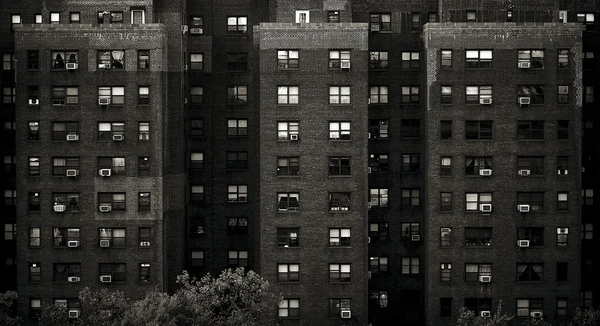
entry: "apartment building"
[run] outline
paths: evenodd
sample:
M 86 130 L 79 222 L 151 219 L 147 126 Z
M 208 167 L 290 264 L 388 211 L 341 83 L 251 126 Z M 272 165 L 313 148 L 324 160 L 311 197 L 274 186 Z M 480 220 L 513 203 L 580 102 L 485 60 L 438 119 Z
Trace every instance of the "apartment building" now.
M 571 317 L 578 306 L 596 306 L 594 233 L 595 141 L 596 6 L 578 1 L 428 1 L 122 1 L 103 4 L 52 0 L 42 4 L 2 2 L 0 36 L 3 137 L 1 141 L 4 228 L 2 272 L 11 280 L 2 286 L 19 290 L 19 313 L 28 321 L 35 317 L 41 302 L 65 301 L 71 310 L 78 311 L 77 294 L 83 287 L 123 290 L 133 298 L 156 286 L 167 292 L 175 288 L 176 275 L 185 269 L 196 276 L 241 266 L 260 272 L 285 299 L 273 312 L 285 325 L 425 325 L 452 324 L 463 305 L 484 316 L 503 301 L 504 310 L 522 319 L 533 316 L 553 320 Z

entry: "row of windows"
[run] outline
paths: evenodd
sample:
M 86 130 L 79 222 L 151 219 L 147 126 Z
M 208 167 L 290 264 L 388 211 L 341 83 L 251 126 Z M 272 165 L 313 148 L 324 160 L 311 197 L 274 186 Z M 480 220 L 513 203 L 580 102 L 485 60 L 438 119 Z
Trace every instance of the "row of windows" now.
M 518 85 L 516 95 L 516 103 L 522 106 L 533 104 L 544 104 L 545 98 L 545 86 L 541 85 Z M 487 105 L 492 104 L 493 94 L 493 86 L 465 86 L 465 91 L 464 104 L 480 104 Z M 452 104 L 454 100 L 453 93 L 453 85 L 442 85 L 440 89 L 441 93 L 440 102 L 443 104 Z M 557 85 L 557 103 L 562 104 L 566 104 L 570 103 L 569 89 L 569 85 Z M 387 104 L 387 86 L 378 86 L 376 87 L 371 87 L 371 102 L 382 103 L 380 98 L 377 97 L 383 88 L 386 96 L 385 99 Z M 586 96 L 591 96 L 593 100 L 593 88 L 586 88 Z
M 493 232 L 493 228 L 489 227 L 464 227 L 464 247 L 488 247 L 492 246 Z M 536 247 L 544 246 L 544 227 L 520 227 L 516 229 L 517 239 L 515 245 L 521 248 Z M 448 247 L 453 245 L 453 227 L 442 227 L 440 230 L 440 247 Z M 564 247 L 568 245 L 569 227 L 556 227 L 556 247 Z M 418 223 L 403 223 L 403 240 L 411 239 L 412 235 L 419 235 L 420 226 Z M 593 224 L 584 224 L 581 238 L 585 240 L 593 239 Z
M 61 176 L 76 177 L 80 175 L 80 169 L 83 165 L 80 161 L 80 157 L 52 157 L 50 161 L 52 166 L 51 171 L 51 176 Z M 103 177 L 114 176 L 124 176 L 126 173 L 126 157 L 98 157 L 97 163 L 98 175 Z M 30 176 L 37 176 L 41 175 L 41 168 L 44 164 L 39 157 L 30 157 L 28 159 Z M 138 176 L 147 176 L 149 171 L 149 157 L 138 157 L 137 163 L 138 167 Z
M 545 54 L 545 49 L 518 49 L 516 55 L 517 62 L 515 67 L 522 69 L 541 69 L 545 68 L 545 62 L 544 58 Z M 494 49 L 466 49 L 464 55 L 465 60 L 463 65 L 467 68 L 492 68 L 493 56 Z M 444 69 L 449 69 L 453 67 L 455 50 L 449 49 L 442 49 L 440 52 L 440 67 Z M 567 49 L 558 49 L 556 55 L 556 67 L 562 69 L 570 67 L 570 51 Z
M 136 24 L 145 24 L 145 9 L 141 8 L 130 8 L 129 14 L 130 18 L 129 22 L 124 22 L 124 17 L 127 17 L 127 12 L 119 11 L 97 11 L 97 23 L 100 24 L 121 24 L 125 23 Z M 46 23 L 55 24 L 78 24 L 82 23 L 81 18 L 81 12 L 69 12 L 67 16 L 69 18 L 61 18 L 61 12 L 50 12 Z M 19 24 L 27 23 L 28 24 L 40 24 L 44 23 L 44 18 L 42 14 L 34 14 L 32 21 L 23 21 L 20 14 L 11 14 L 11 22 L 13 26 Z
M 80 97 L 79 86 L 56 86 L 51 88 L 51 106 L 80 105 Z M 125 87 L 121 86 L 103 86 L 98 88 L 97 98 L 99 105 L 115 105 L 120 106 L 126 104 L 125 99 Z M 150 86 L 138 86 L 137 105 L 150 105 Z M 40 105 L 40 91 L 38 86 L 28 86 L 28 101 L 29 105 Z M 16 102 L 16 97 L 15 88 L 5 87 L 3 90 L 3 103 L 7 104 Z
M 52 241 L 52 246 L 56 248 L 76 248 L 80 246 L 83 240 L 80 234 L 80 228 L 69 228 L 62 227 L 51 229 Z M 127 247 L 126 228 L 98 228 L 98 246 L 104 248 L 114 247 L 119 248 Z M 137 246 L 146 248 L 151 246 L 152 241 L 151 228 L 145 227 L 138 228 Z M 29 227 L 29 247 L 39 247 L 43 246 L 42 237 L 42 229 L 38 227 Z M 11 240 L 16 239 L 16 228 L 13 228 L 14 235 Z M 89 236 L 84 239 L 90 241 Z M 5 232 L 6 235 L 6 227 Z
M 464 140 L 493 140 L 493 135 L 494 125 L 492 120 L 466 120 L 464 123 Z M 516 121 L 516 136 L 517 140 L 544 140 L 546 137 L 545 133 L 546 125 L 546 121 L 540 120 L 532 120 L 528 121 L 522 120 Z M 558 120 L 556 123 L 556 140 L 569 140 L 569 120 Z M 440 139 L 445 140 L 449 140 L 453 139 L 453 120 L 442 120 L 440 123 Z
M 80 212 L 81 194 L 77 192 L 65 193 L 52 193 L 51 202 L 51 210 L 57 213 L 76 213 Z M 98 202 L 98 211 L 106 213 L 113 211 L 126 211 L 126 192 L 99 192 L 97 196 Z M 137 208 L 139 212 L 147 212 L 151 211 L 151 192 L 138 192 Z M 28 210 L 34 212 L 41 211 L 42 205 L 42 197 L 41 192 L 28 192 Z M 16 190 L 4 190 L 4 206 L 16 206 Z
M 465 156 L 464 160 L 465 166 L 465 176 L 491 176 L 493 173 L 493 156 Z M 516 163 L 516 171 L 519 176 L 540 176 L 545 174 L 545 156 L 518 156 Z M 442 156 L 440 159 L 440 176 L 453 176 L 453 157 L 449 156 Z M 557 175 L 565 176 L 569 174 L 569 156 L 557 156 L 556 161 L 556 167 Z
M 516 317 L 530 318 L 531 317 L 546 317 L 544 307 L 544 298 L 517 298 L 515 303 L 516 313 Z M 477 316 L 491 317 L 495 310 L 492 307 L 492 298 L 465 298 L 463 306 L 472 311 Z M 559 318 L 568 317 L 568 298 L 556 298 L 555 316 Z M 440 317 L 452 317 L 453 302 L 453 298 L 440 298 Z M 586 298 L 581 301 L 587 302 Z
M 63 121 L 61 122 L 52 122 L 51 139 L 55 141 L 78 141 L 80 137 L 80 126 L 78 121 Z M 98 122 L 97 137 L 97 141 L 125 141 L 125 122 Z M 32 141 L 36 141 L 40 140 L 40 121 L 28 121 L 28 140 Z M 146 141 L 150 140 L 150 122 L 138 122 L 137 137 L 139 141 Z
M 150 68 L 150 50 L 136 50 L 114 49 L 96 50 L 96 65 L 97 69 L 109 70 L 112 69 L 122 70 L 126 68 L 126 54 L 136 57 L 136 68 L 141 70 Z M 50 58 L 46 59 L 49 64 L 50 69 L 59 71 L 68 70 L 78 70 L 80 62 L 80 55 L 78 50 L 52 50 L 50 53 Z M 45 53 L 40 54 L 40 50 L 27 50 L 27 70 L 38 70 L 44 67 L 41 63 L 41 58 L 45 58 Z M 2 60 L 8 60 L 8 56 Z M 11 67 L 14 69 L 14 61 Z M 14 60 L 14 54 L 7 54 L 12 55 Z
M 81 282 L 82 270 L 81 263 L 54 263 L 52 266 L 52 282 L 59 283 L 74 283 Z M 98 266 L 98 281 L 103 283 L 122 282 L 127 282 L 127 267 L 125 263 L 100 263 Z M 33 262 L 29 264 L 29 279 L 30 283 L 38 283 L 42 282 L 42 264 L 37 262 Z M 148 283 L 152 280 L 150 270 L 151 266 L 150 262 L 138 263 L 138 282 L 143 283 Z

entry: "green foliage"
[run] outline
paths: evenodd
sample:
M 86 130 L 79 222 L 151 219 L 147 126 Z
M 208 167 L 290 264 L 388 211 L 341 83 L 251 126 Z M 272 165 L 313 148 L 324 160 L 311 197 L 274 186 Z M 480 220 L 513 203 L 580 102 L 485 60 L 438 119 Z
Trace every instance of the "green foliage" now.
M 585 309 L 577 308 L 576 313 L 573 319 L 569 324 L 569 326 L 591 326 L 600 325 L 600 310 L 596 309 L 590 308 Z
M 14 303 L 18 298 L 18 294 L 13 291 L 8 291 L 4 293 L 0 293 L 0 325 L 7 326 L 15 326 L 20 324 L 20 318 L 12 316 L 11 309 Z
M 497 307 L 496 313 L 489 317 L 475 316 L 474 312 L 470 310 L 465 307 L 461 307 L 459 316 L 457 321 L 456 326 L 503 326 L 508 325 L 510 321 L 514 318 L 514 315 L 510 315 L 506 313 L 502 314 L 502 300 L 500 300 Z

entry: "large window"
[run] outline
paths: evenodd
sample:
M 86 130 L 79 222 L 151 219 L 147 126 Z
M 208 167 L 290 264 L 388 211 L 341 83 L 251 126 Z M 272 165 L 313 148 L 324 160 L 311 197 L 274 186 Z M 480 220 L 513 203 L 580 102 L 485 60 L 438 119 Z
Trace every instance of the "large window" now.
M 126 211 L 126 204 L 125 193 L 98 193 L 98 197 L 99 209 L 101 212 L 118 211 Z
M 487 192 L 485 193 L 466 193 L 465 197 L 466 207 L 466 211 L 478 211 L 482 210 L 481 207 L 482 204 L 491 204 L 492 202 L 492 193 Z
M 351 193 L 349 192 L 332 192 L 330 193 L 329 194 L 329 210 L 332 211 L 346 211 L 350 210 L 350 203 Z
M 518 60 L 518 68 L 544 68 L 544 50 L 518 50 L 517 58 Z
M 75 105 L 79 104 L 79 87 L 52 87 L 52 105 Z
M 351 228 L 329 228 L 329 245 L 333 247 L 349 247 L 351 244 Z
M 517 95 L 519 103 L 523 103 L 522 99 L 529 98 L 529 104 L 544 104 L 544 86 L 538 85 L 518 85 L 517 88 Z
M 80 241 L 80 228 L 53 228 L 53 239 L 54 247 L 68 247 L 70 241 Z
M 351 140 L 351 121 L 333 121 L 329 123 L 329 140 Z
M 126 161 L 125 157 L 98 157 L 98 170 L 106 169 L 110 169 L 110 176 L 114 175 L 117 176 L 121 175 L 125 175 L 126 169 Z M 102 175 L 102 171 L 99 171 L 99 174 Z
M 248 199 L 248 186 L 246 185 L 228 185 L 228 202 L 231 203 L 246 203 Z
M 475 156 L 466 156 L 465 159 L 465 175 L 480 175 L 481 170 L 492 169 L 492 156 L 473 157 Z
M 329 176 L 344 176 L 351 175 L 351 161 L 350 157 L 329 157 Z
M 466 86 L 465 91 L 466 89 L 466 94 L 465 103 L 470 104 L 487 104 L 491 103 L 492 97 L 492 86 Z
M 471 247 L 476 246 L 483 247 L 487 247 L 492 245 L 492 227 L 465 227 L 465 246 Z
M 351 299 L 329 299 L 329 317 L 332 318 L 339 318 L 344 310 L 350 312 L 351 310 Z
M 372 104 L 387 104 L 388 102 L 388 86 L 371 86 L 370 88 L 370 92 L 369 103 Z
M 350 50 L 330 50 L 329 53 L 329 68 L 332 69 L 336 69 L 345 68 L 347 64 L 348 68 L 349 68 L 350 60 Z
M 517 159 L 517 172 L 523 175 L 544 175 L 544 156 L 518 156 Z M 523 172 L 523 170 L 530 171 L 528 172 Z
M 228 266 L 232 268 L 243 267 L 247 267 L 248 265 L 248 251 L 242 250 L 231 250 L 233 251 L 228 251 Z
M 401 88 L 401 102 L 407 104 L 415 104 L 419 103 L 420 99 L 420 90 L 419 86 L 404 86 L 402 87 Z
M 299 247 L 299 228 L 277 228 L 277 246 L 286 248 L 293 247 Z
M 401 137 L 404 138 L 419 138 L 421 130 L 420 125 L 421 127 L 420 120 L 418 119 L 402 119 L 401 122 Z
M 239 33 L 243 34 L 247 33 L 247 29 L 248 21 L 247 16 L 231 16 L 227 17 L 227 33 L 234 34 Z
M 401 231 L 402 239 L 405 240 L 411 241 L 413 238 L 413 236 L 420 236 L 420 232 L 421 226 L 419 222 L 411 222 L 409 223 L 402 223 L 401 226 Z
M 465 121 L 465 140 L 488 140 L 492 139 L 493 133 L 493 121 Z
M 404 172 L 419 172 L 420 170 L 420 154 L 402 154 L 401 157 L 401 171 Z
M 246 86 L 229 86 L 228 89 L 228 103 L 233 104 L 244 104 L 248 102 L 248 87 Z
M 100 241 L 105 240 L 109 242 L 109 247 L 120 247 L 122 248 L 126 246 L 126 228 L 99 228 L 99 237 Z
M 379 223 L 370 223 L 369 226 L 369 236 L 371 240 L 387 241 L 389 237 L 389 223 L 385 222 L 381 222 Z
M 298 211 L 300 207 L 299 206 L 299 193 L 279 193 L 277 194 L 278 206 L 278 210 L 281 211 Z
M 401 189 L 401 205 L 404 206 L 419 206 L 420 204 L 420 189 L 416 188 L 405 188 Z
M 99 102 L 106 103 L 114 105 L 124 105 L 125 101 L 125 87 L 98 87 L 98 96 Z
M 531 317 L 534 313 L 538 313 L 543 316 L 543 299 L 539 298 L 540 299 L 517 299 L 517 312 L 516 317 Z
M 378 207 L 387 207 L 388 205 L 388 189 L 376 189 L 372 188 L 370 189 L 369 190 L 369 202 L 371 206 Z
M 466 68 L 492 68 L 492 56 L 493 58 L 492 50 L 466 50 Z
M 190 53 L 190 58 L 189 62 L 190 64 L 189 69 L 191 70 L 195 70 L 199 71 L 204 70 L 204 54 L 202 53 Z
M 52 65 L 52 69 L 67 69 L 67 63 L 72 64 L 76 67 L 78 62 L 78 51 L 51 51 Z M 73 65 L 69 65 L 70 70 Z
M 388 138 L 389 120 L 371 119 L 369 121 L 369 138 Z
M 371 13 L 370 16 L 370 21 L 369 23 L 370 27 L 370 31 L 372 32 L 391 31 L 391 14 L 389 13 Z
M 111 276 L 111 282 L 126 282 L 126 264 L 122 263 L 100 263 L 99 266 L 99 272 L 100 276 Z
M 286 157 L 277 157 L 277 174 L 282 176 L 287 175 L 298 175 L 299 171 L 299 156 L 290 156 Z
M 226 166 L 228 170 L 244 170 L 248 168 L 248 152 L 244 151 L 239 151 L 237 152 L 227 152 L 227 164 Z
M 277 50 L 277 69 L 299 69 L 299 50 Z
M 517 229 L 517 240 L 529 240 L 529 246 L 544 246 L 544 227 L 521 227 Z
M 80 193 L 53 193 L 53 211 L 58 213 L 65 212 L 80 212 L 79 202 L 80 204 Z
M 389 156 L 386 152 L 386 154 L 369 154 L 369 166 L 370 172 L 379 172 L 388 171 L 389 169 Z
M 278 281 L 281 282 L 298 282 L 299 280 L 299 268 L 300 270 L 299 264 L 278 264 Z
M 124 69 L 125 61 L 125 50 L 101 50 L 97 52 L 97 69 Z
M 401 257 L 401 274 L 408 275 L 415 275 L 420 274 L 420 258 L 418 257 Z
M 98 140 L 110 140 L 114 141 L 118 140 L 120 141 L 124 140 L 125 126 L 124 122 L 99 122 L 98 125 Z
M 350 104 L 351 97 L 350 96 L 350 86 L 330 86 L 329 89 L 329 103 L 332 104 Z
M 370 54 L 370 66 L 369 64 L 370 69 L 388 69 L 389 64 L 388 57 L 389 56 L 388 51 L 371 51 Z
M 77 263 L 55 263 L 53 266 L 53 282 L 68 282 L 71 277 L 75 277 L 79 278 L 81 275 L 81 264 Z
M 52 165 L 52 176 L 74 176 L 71 174 L 79 175 L 80 161 L 80 157 L 53 157 L 52 160 L 53 164 Z M 67 173 L 68 169 L 70 171 Z
M 297 86 L 278 86 L 277 88 L 278 94 L 277 104 L 298 104 L 299 102 L 299 87 Z
M 370 257 L 369 260 L 369 272 L 372 274 L 379 274 L 386 273 L 389 271 L 388 264 L 388 257 Z
M 299 316 L 299 299 L 284 299 L 279 303 L 278 312 L 278 317 L 280 318 L 297 317 Z
M 351 265 L 349 264 L 329 264 L 329 281 L 332 282 L 350 282 L 351 276 Z
M 543 198 L 544 192 L 517 192 L 517 205 L 529 205 L 529 211 L 543 211 L 543 202 L 544 202 Z
M 478 282 L 481 276 L 487 276 L 491 277 L 492 273 L 492 264 L 484 264 L 478 263 L 480 264 L 466 263 L 465 266 L 465 282 Z
M 294 122 L 290 121 L 281 121 L 279 122 L 278 123 L 278 129 L 277 134 L 278 140 L 298 140 L 299 136 L 299 122 L 295 121 Z
M 227 134 L 229 136 L 240 136 L 244 137 L 248 135 L 248 120 L 246 119 L 228 119 L 227 121 L 227 125 L 228 129 Z
M 402 69 L 418 69 L 420 66 L 420 52 L 402 52 L 401 55 L 402 65 Z

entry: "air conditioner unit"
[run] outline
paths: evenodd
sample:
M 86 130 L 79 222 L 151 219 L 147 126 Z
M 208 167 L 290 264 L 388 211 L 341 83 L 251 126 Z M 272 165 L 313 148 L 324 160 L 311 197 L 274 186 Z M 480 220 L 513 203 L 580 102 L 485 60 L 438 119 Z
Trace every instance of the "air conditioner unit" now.
M 483 318 L 487 318 L 491 317 L 491 312 L 489 311 L 482 311 L 481 310 L 480 315 Z
M 100 205 L 99 207 L 99 211 L 104 213 L 112 211 L 111 210 L 111 206 L 109 205 Z
M 107 64 L 101 63 L 102 64 L 98 64 L 98 69 L 105 69 L 107 70 L 111 68 L 111 64 Z
M 148 247 L 150 246 L 150 242 L 148 241 L 141 241 L 139 245 L 141 247 Z
M 79 241 L 68 241 L 67 243 L 68 247 L 75 248 L 75 247 L 79 247 L 79 243 L 80 245 Z
M 68 278 L 68 282 L 70 282 L 75 283 L 80 281 L 80 277 L 74 276 L 69 276 Z
M 557 234 L 568 234 L 568 228 L 558 228 L 557 230 Z
M 370 167 L 368 167 L 368 172 L 369 174 L 372 173 L 372 168 Z
M 492 174 L 492 169 L 480 169 L 479 172 L 480 176 L 491 176 Z
M 113 141 L 123 141 L 124 139 L 124 135 L 120 134 L 116 134 L 112 136 Z
M 189 29 L 190 33 L 191 34 L 203 34 L 203 29 L 201 28 L 191 28 Z
M 79 137 L 78 136 L 77 134 L 67 134 L 66 136 L 66 140 L 69 141 L 77 141 Z
M 78 64 L 76 63 L 66 63 L 66 69 L 69 70 L 74 70 L 78 69 Z
M 529 247 L 530 245 L 530 240 L 518 240 L 517 245 L 518 243 L 518 247 L 525 248 Z
M 351 318 L 351 311 L 349 310 L 342 310 L 341 313 L 341 318 Z
M 69 310 L 68 313 L 68 317 L 71 318 L 79 318 L 79 314 L 80 314 L 79 310 Z
M 415 241 L 416 242 L 420 241 L 420 235 L 411 235 L 411 241 Z
M 29 99 L 29 105 L 39 105 L 39 99 Z
M 53 207 L 54 212 L 64 212 L 66 209 L 66 205 L 59 204 L 55 204 Z
M 492 104 L 492 99 L 490 98 L 481 98 L 480 100 L 480 104 L 485 105 L 487 105 Z
M 527 97 L 519 97 L 518 100 L 519 104 L 522 105 L 529 105 L 531 102 L 531 98 Z
M 112 281 L 112 276 L 110 275 L 101 275 L 100 278 L 100 282 L 105 283 L 111 283 Z
M 531 63 L 528 61 L 520 61 L 522 62 L 518 62 L 518 68 L 525 69 L 529 69 L 531 67 Z
M 299 139 L 299 135 L 297 134 L 291 134 L 290 136 L 290 140 L 295 141 L 297 141 Z
M 525 169 L 521 169 L 523 170 L 518 170 L 518 175 L 523 176 L 529 176 L 531 172 L 532 171 Z
M 100 240 L 100 247 L 105 248 L 111 247 L 110 246 L 110 240 L 104 239 L 102 240 Z
M 351 63 L 347 61 L 343 62 L 340 63 L 340 68 L 343 69 L 350 69 L 351 65 Z
M 492 211 L 492 204 L 480 204 L 480 211 L 486 213 L 488 213 Z
M 380 26 L 378 25 L 371 25 L 370 29 L 372 33 L 373 32 L 379 32 L 380 30 Z
M 525 213 L 530 211 L 530 205 L 517 205 L 517 210 L 522 213 Z
M 109 99 L 111 98 L 99 98 L 98 101 L 99 105 L 103 106 L 110 105 L 111 100 Z
M 67 169 L 66 172 L 66 176 L 69 177 L 76 177 L 78 172 L 78 170 L 76 169 Z
M 543 315 L 543 313 L 539 311 L 534 311 L 536 312 L 531 312 L 530 316 L 533 318 L 541 318 Z
M 480 276 L 479 279 L 480 282 L 483 283 L 490 283 L 491 281 L 491 276 Z
M 111 175 L 111 169 L 100 169 L 99 171 L 99 175 L 105 177 L 110 177 Z
M 568 174 L 568 170 L 566 169 L 559 169 L 558 172 L 559 175 L 566 175 Z

